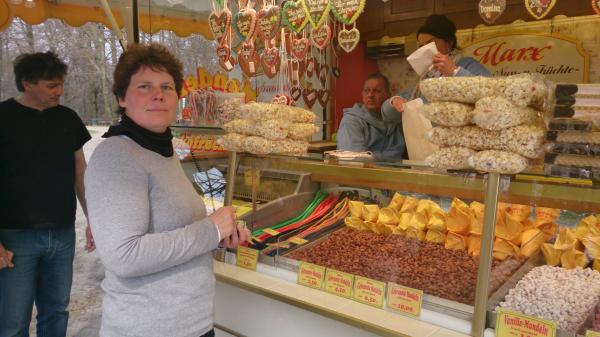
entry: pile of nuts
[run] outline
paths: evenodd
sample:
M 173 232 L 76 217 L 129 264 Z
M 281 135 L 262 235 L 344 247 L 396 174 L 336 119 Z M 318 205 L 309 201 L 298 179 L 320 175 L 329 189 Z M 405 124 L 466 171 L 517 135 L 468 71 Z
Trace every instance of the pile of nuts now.
M 515 288 L 511 289 L 503 302 L 499 303 L 499 307 L 557 322 L 558 328 L 575 332 L 580 325 L 584 323 L 592 309 L 600 298 L 600 273 L 588 268 L 584 269 L 578 268 L 569 270 L 559 267 L 541 266 L 533 269 L 518 282 Z
M 285 257 L 300 260 L 349 273 L 383 281 L 395 283 L 421 290 L 428 294 L 471 305 L 474 303 L 478 263 L 478 257 L 472 257 L 464 250 L 446 250 L 443 245 L 427 242 L 392 234 L 382 235 L 369 231 L 362 231 L 349 228 L 345 228 L 331 234 L 327 239 L 306 248 L 293 251 Z M 512 257 L 503 261 L 494 260 L 490 293 L 496 290 L 520 266 L 520 262 Z

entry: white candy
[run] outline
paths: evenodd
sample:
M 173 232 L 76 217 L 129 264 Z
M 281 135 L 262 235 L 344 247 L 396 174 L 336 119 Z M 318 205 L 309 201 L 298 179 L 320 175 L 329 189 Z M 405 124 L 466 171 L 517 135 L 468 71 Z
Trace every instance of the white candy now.
M 425 104 L 423 108 L 423 115 L 433 123 L 444 126 L 464 126 L 470 124 L 473 114 L 473 106 L 467 104 L 452 102 L 430 102 L 432 103 Z

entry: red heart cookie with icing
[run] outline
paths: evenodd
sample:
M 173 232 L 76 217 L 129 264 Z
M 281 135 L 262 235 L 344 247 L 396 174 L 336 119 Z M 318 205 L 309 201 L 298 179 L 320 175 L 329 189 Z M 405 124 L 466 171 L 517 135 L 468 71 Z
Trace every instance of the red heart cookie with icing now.
M 320 50 L 324 50 L 329 44 L 331 40 L 332 36 L 332 31 L 329 25 L 323 25 L 316 29 L 313 29 L 310 36 L 312 44 Z
M 277 6 L 268 6 L 261 9 L 257 14 L 258 25 L 257 29 L 260 36 L 263 40 L 267 41 L 273 39 L 276 35 L 279 29 L 280 23 L 280 8 Z
M 302 93 L 301 87 L 293 86 L 290 93 L 292 98 L 293 98 L 294 102 L 298 101 Z
M 309 51 L 310 45 L 310 41 L 306 38 L 299 38 L 301 39 L 292 38 L 291 52 L 294 57 L 299 60 L 303 60 Z
M 317 93 L 315 89 L 313 88 L 304 88 L 302 91 L 302 95 L 305 105 L 308 109 L 311 109 L 314 105 L 317 99 Z
M 235 61 L 233 57 L 231 55 L 230 47 L 221 45 L 216 48 L 216 51 L 219 62 L 219 65 L 225 70 L 229 72 L 229 71 L 234 70 L 233 69 L 235 65 Z
M 281 63 L 280 55 L 279 54 L 279 50 L 275 47 L 270 48 L 264 48 L 261 58 L 261 65 L 265 74 L 269 78 L 273 78 L 277 73 L 280 67 Z
M 225 9 L 220 12 L 213 12 L 209 15 L 208 19 L 208 23 L 212 33 L 215 39 L 218 43 L 221 43 L 222 39 L 226 34 L 231 27 L 232 13 L 227 9 Z
M 256 11 L 251 8 L 245 8 L 233 16 L 233 23 L 236 33 L 241 41 L 250 41 L 253 37 L 256 31 Z
M 329 71 L 329 66 L 327 65 L 321 65 L 318 69 L 318 78 L 322 86 L 325 87 L 326 85 L 328 75 Z
M 329 90 L 320 89 L 317 93 L 318 100 L 320 104 L 322 107 L 326 107 L 328 102 L 329 102 L 331 95 L 331 91 Z
M 344 29 L 340 30 L 338 34 L 338 42 L 341 47 L 345 52 L 349 53 L 354 50 L 360 40 L 360 34 L 359 30 L 355 28 L 348 30 Z
M 253 44 L 249 43 L 243 43 L 241 48 L 238 54 L 238 62 L 242 71 L 249 77 L 253 77 L 257 75 L 259 69 L 260 63 L 260 57 L 256 52 Z
M 316 61 L 314 57 L 311 57 L 307 59 L 306 64 L 306 76 L 310 78 L 314 75 L 317 65 L 316 66 Z
M 294 86 L 298 86 L 300 83 L 300 79 L 304 76 L 305 68 L 305 62 L 303 61 L 299 61 L 294 59 L 292 60 L 288 60 L 288 73 L 289 79 L 293 87 Z

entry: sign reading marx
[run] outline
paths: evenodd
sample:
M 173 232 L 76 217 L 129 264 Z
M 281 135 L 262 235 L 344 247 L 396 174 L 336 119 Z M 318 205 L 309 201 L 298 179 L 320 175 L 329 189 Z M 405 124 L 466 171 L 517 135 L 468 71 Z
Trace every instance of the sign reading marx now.
M 543 75 L 549 80 L 557 82 L 576 83 L 584 83 L 588 82 L 589 66 L 589 55 L 582 47 L 580 42 L 571 38 L 555 35 L 529 33 L 508 33 L 484 38 L 475 42 L 464 49 L 464 54 L 473 57 L 481 63 L 496 76 L 507 76 L 519 73 L 539 73 Z

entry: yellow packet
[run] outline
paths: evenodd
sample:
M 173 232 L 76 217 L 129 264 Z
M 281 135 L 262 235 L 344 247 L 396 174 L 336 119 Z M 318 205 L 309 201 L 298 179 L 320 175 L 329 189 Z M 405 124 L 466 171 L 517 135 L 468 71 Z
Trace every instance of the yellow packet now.
M 438 243 L 442 244 L 445 243 L 446 238 L 446 234 L 437 230 L 429 229 L 426 234 L 425 241 L 433 243 Z
M 508 213 L 505 216 L 504 222 L 496 224 L 495 231 L 495 236 L 505 240 L 512 240 L 521 235 L 522 230 L 523 226 L 521 222 L 518 217 L 512 214 Z
M 544 234 L 541 230 L 537 229 L 529 229 L 531 230 L 524 231 L 521 236 L 521 244 L 520 255 L 522 256 L 529 257 L 536 253 L 541 246 L 545 242 Z
M 560 250 L 564 251 L 575 247 L 578 241 L 574 233 L 571 229 L 563 227 L 564 228 L 560 228 L 558 236 L 554 244 L 554 248 Z
M 375 233 L 384 235 L 393 233 L 392 232 L 392 229 L 390 228 L 385 224 L 378 222 L 373 225 L 373 230 Z
M 379 215 L 377 223 L 378 222 L 379 223 L 391 225 L 397 225 L 399 222 L 399 218 L 397 213 L 396 210 L 390 207 L 386 207 L 379 210 Z
M 561 267 L 568 269 L 573 269 L 578 266 L 582 268 L 586 267 L 588 263 L 587 258 L 584 253 L 578 250 L 573 247 L 567 250 L 562 254 L 561 259 Z
M 359 218 L 355 217 L 346 217 L 344 220 L 345 225 L 351 228 L 359 230 L 363 230 L 364 228 L 363 224 L 363 220 Z
M 592 268 L 597 271 L 600 271 L 600 261 L 599 259 L 595 259 L 593 263 Z
M 551 266 L 556 266 L 560 263 L 562 254 L 563 254 L 563 251 L 555 249 L 552 244 L 548 243 L 544 243 L 541 247 L 542 252 L 545 258 L 547 264 Z
M 531 206 L 525 205 L 516 204 L 512 204 L 508 210 L 507 209 L 507 213 L 511 215 L 514 218 L 521 222 L 522 222 L 529 218 L 530 215 L 532 210 Z
M 362 209 L 362 217 L 365 221 L 376 222 L 378 218 L 379 214 L 379 206 L 374 204 L 370 205 L 364 205 Z
M 406 198 L 406 197 L 396 192 L 392 198 L 388 207 L 395 209 L 396 211 L 400 211 L 404 202 Z
M 469 233 L 470 225 L 472 222 L 472 216 L 471 211 L 467 205 L 461 200 L 457 198 L 454 198 L 451 205 L 450 209 L 446 217 L 446 226 L 448 231 L 455 233 L 461 234 L 465 234 Z
M 401 208 L 400 211 L 400 213 L 410 212 L 414 212 L 415 211 L 418 204 L 418 199 L 409 196 L 405 198 Z
M 425 232 L 414 227 L 409 227 L 405 232 L 405 236 L 408 238 L 412 238 L 417 239 L 420 241 L 424 241 L 426 236 Z
M 479 235 L 472 235 L 467 238 L 467 245 L 468 249 L 467 250 L 470 256 L 478 256 L 480 255 L 481 243 L 481 236 Z
M 362 215 L 362 209 L 364 205 L 364 202 L 350 200 L 348 204 L 350 215 L 351 217 L 358 218 L 363 218 Z
M 470 234 L 475 235 L 481 235 L 482 233 L 484 218 L 484 212 L 485 208 L 484 204 L 474 201 L 469 205 L 469 207 L 473 216 L 471 219 L 470 228 Z
M 413 215 L 412 213 L 408 212 L 406 213 L 401 213 L 400 215 L 398 227 L 404 231 L 410 227 L 411 222 Z
M 455 250 L 465 250 L 466 248 L 466 238 L 462 235 L 455 233 L 452 232 L 448 232 L 446 236 L 445 247 L 446 249 Z
M 519 253 L 519 248 L 511 242 L 500 238 L 496 238 L 494 242 L 493 253 L 494 258 L 499 260 L 503 260 L 507 258 L 512 256 L 516 257 Z
M 600 258 L 600 236 L 589 236 L 582 239 L 582 243 L 585 247 L 587 252 L 591 257 L 595 259 Z
M 422 212 L 415 212 L 410 222 L 410 227 L 413 227 L 419 230 L 426 230 L 428 221 L 426 214 Z

